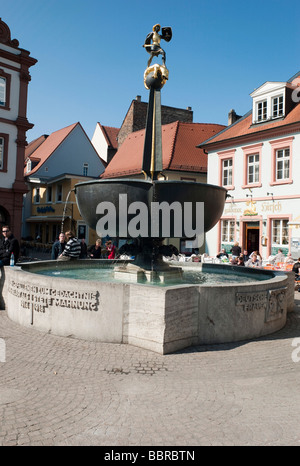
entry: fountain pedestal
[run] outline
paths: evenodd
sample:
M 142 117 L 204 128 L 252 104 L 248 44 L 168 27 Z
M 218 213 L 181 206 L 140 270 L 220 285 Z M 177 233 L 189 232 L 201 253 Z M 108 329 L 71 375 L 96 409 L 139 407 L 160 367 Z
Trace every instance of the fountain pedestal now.
M 160 283 L 169 284 L 173 283 L 177 281 L 181 281 L 183 270 L 179 267 L 173 267 L 166 264 L 159 267 L 155 269 L 145 269 L 136 265 L 130 263 L 120 266 L 116 266 L 114 269 L 114 278 L 129 281 L 133 283 Z

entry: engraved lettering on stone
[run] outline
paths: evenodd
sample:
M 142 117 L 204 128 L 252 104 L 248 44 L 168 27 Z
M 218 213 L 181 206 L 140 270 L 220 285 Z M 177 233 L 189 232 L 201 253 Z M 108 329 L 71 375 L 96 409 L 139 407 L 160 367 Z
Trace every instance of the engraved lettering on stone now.
M 99 292 L 83 292 L 71 290 L 59 290 L 49 287 L 26 284 L 12 280 L 8 289 L 8 292 L 14 296 L 20 299 L 20 304 L 23 309 L 30 309 L 37 312 L 45 313 L 48 306 L 66 307 L 73 309 L 92 311 L 97 311 L 99 302 Z
M 267 307 L 267 296 L 266 292 L 258 292 L 254 293 L 248 292 L 237 292 L 236 295 L 236 304 L 237 306 L 241 306 L 244 311 L 249 311 L 260 310 L 265 311 Z

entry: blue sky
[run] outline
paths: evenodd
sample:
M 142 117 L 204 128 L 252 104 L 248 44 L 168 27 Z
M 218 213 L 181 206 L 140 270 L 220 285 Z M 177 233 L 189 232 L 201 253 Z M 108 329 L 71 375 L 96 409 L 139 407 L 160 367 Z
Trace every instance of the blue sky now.
M 195 122 L 227 124 L 227 115 L 231 108 L 243 116 L 251 107 L 250 93 L 266 81 L 285 81 L 300 70 L 299 6 L 292 2 L 287 3 L 277 0 L 243 1 L 205 0 L 164 0 L 160 2 L 147 2 L 139 0 L 84 0 L 0 0 L 0 17 L 10 28 L 12 37 L 19 40 L 21 48 L 27 49 L 38 62 L 31 70 L 32 79 L 29 85 L 28 104 L 28 119 L 36 126 L 26 134 L 29 141 L 79 121 L 91 139 L 98 120 L 103 125 L 120 127 L 131 102 L 137 95 L 141 95 L 143 101 L 148 101 L 148 92 L 143 85 L 143 75 L 149 56 L 142 46 L 146 36 L 156 23 L 173 28 L 173 39 L 168 43 L 161 41 L 168 57 L 166 63 L 169 70 L 169 80 L 162 91 L 162 104 L 181 108 L 192 107 Z

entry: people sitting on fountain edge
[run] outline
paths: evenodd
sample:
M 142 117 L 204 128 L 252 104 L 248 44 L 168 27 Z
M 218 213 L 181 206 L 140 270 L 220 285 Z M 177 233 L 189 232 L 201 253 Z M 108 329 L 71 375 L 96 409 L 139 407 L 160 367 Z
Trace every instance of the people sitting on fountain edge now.
M 2 228 L 2 237 L 0 240 L 0 267 L 10 265 L 11 254 L 15 255 L 14 256 L 14 263 L 16 263 L 18 259 L 20 249 L 18 240 L 14 236 L 11 231 L 9 226 L 5 225 Z
M 60 261 L 65 261 L 79 259 L 79 258 L 81 251 L 81 247 L 80 242 L 73 232 L 68 230 L 65 234 L 65 235 L 67 242 L 65 246 L 64 251 L 59 255 L 57 260 Z
M 101 238 L 98 238 L 95 243 L 95 245 L 91 246 L 88 251 L 89 257 L 92 259 L 100 259 L 102 255 L 102 250 L 101 245 L 102 247 L 102 242 Z
M 108 258 L 109 259 L 114 259 L 115 257 L 116 249 L 114 245 L 111 240 L 110 240 L 106 242 L 106 248 L 109 253 Z
M 51 256 L 51 260 L 55 260 L 61 255 L 64 250 L 66 243 L 65 239 L 65 235 L 62 231 L 59 235 L 58 240 L 55 241 L 52 247 Z

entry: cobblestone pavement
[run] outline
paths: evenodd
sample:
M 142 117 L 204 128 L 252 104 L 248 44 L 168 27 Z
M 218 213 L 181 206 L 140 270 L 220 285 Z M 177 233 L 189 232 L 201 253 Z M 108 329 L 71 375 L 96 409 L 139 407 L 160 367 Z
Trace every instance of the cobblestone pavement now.
M 59 337 L 20 326 L 9 320 L 5 311 L 0 311 L 0 337 L 6 348 L 6 362 L 0 362 L 0 445 L 91 445 L 114 446 L 179 446 L 212 445 L 300 445 L 300 362 L 293 362 L 292 355 L 297 356 L 297 348 L 291 345 L 300 334 L 300 294 L 296 293 L 295 312 L 289 314 L 286 327 L 273 335 L 252 341 L 233 344 L 194 347 L 174 354 L 164 356 L 127 345 L 104 344 Z

